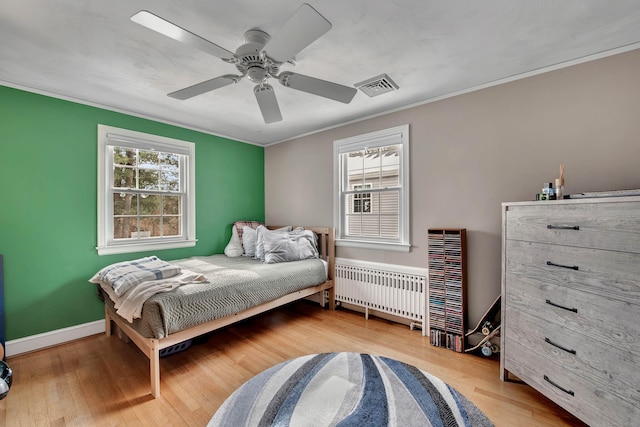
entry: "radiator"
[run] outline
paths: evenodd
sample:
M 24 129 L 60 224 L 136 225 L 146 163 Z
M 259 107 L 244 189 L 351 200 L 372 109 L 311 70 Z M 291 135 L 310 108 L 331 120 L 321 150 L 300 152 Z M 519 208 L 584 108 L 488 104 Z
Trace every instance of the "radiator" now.
M 425 322 L 426 316 L 427 270 L 419 268 L 396 265 L 360 261 L 343 258 L 336 258 L 335 267 L 335 296 L 337 301 L 363 307 L 368 319 L 369 309 L 411 320 L 411 326 L 420 326 L 424 336 L 426 332 Z

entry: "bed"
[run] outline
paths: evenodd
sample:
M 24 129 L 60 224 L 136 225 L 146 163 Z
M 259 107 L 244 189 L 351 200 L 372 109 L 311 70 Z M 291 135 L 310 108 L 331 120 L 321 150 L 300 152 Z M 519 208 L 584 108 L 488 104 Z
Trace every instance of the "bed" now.
M 160 357 L 161 351 L 207 333 L 250 317 L 315 294 L 319 294 L 321 306 L 327 304 L 332 311 L 335 307 L 334 278 L 334 260 L 335 254 L 334 229 L 329 227 L 303 227 L 315 234 L 319 258 L 307 259 L 271 264 L 247 257 L 228 257 L 224 255 L 217 255 L 170 261 L 170 263 L 197 273 L 202 273 L 207 279 L 206 284 L 196 283 L 180 286 L 172 290 L 154 295 L 144 302 L 140 317 L 131 322 L 118 314 L 111 298 L 105 294 L 105 328 L 107 337 L 112 335 L 112 323 L 142 351 L 150 359 L 150 375 L 151 395 L 156 398 L 160 396 Z M 218 278 L 222 284 L 216 285 Z M 279 227 L 268 227 L 272 230 Z

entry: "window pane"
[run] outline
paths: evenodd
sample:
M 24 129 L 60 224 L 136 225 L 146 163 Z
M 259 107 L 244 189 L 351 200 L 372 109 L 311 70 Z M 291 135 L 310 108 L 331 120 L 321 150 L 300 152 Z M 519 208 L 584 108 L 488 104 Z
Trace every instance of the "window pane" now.
M 379 231 L 380 227 L 380 221 L 378 215 L 367 215 L 362 217 L 362 236 L 369 237 L 379 237 L 380 233 Z
M 140 216 L 140 227 L 142 231 L 149 232 L 150 237 L 157 237 L 161 236 L 161 220 L 159 216 L 148 217 Z
M 380 215 L 380 222 L 381 226 L 380 231 L 380 237 L 395 238 L 399 236 L 399 229 L 398 216 L 390 216 Z
M 138 229 L 136 217 L 115 217 L 113 225 L 113 239 L 119 239 L 130 238 L 133 233 L 137 233 Z
M 158 157 L 162 169 L 169 170 L 179 170 L 180 159 L 180 155 L 172 153 L 168 153 L 160 152 Z
M 164 215 L 176 215 L 180 214 L 180 206 L 181 196 L 164 196 L 163 199 L 163 211 L 162 211 Z
M 400 168 L 400 159 L 401 145 L 391 145 L 389 146 L 383 147 L 381 154 L 381 179 L 382 187 L 396 187 L 400 186 L 399 172 Z
M 181 235 L 180 230 L 180 217 L 166 217 L 166 215 L 163 219 L 163 236 L 177 236 Z
M 113 201 L 114 203 L 114 216 L 129 215 L 137 215 L 138 203 L 138 196 L 134 194 L 128 193 L 114 193 Z
M 135 169 L 126 167 L 114 167 L 114 180 L 113 184 L 114 188 L 136 188 L 135 175 Z
M 157 215 L 160 213 L 161 201 L 161 195 L 154 195 L 142 194 L 140 198 L 140 215 Z
M 347 173 L 347 178 L 346 189 L 355 188 L 356 185 L 362 185 L 363 183 L 364 166 L 363 159 L 364 151 L 352 151 L 354 152 L 347 153 L 343 155 L 343 159 L 346 161 Z
M 369 185 L 370 188 L 380 188 L 380 148 L 374 148 L 365 150 L 363 159 L 364 165 L 364 182 Z
M 383 215 L 388 215 L 397 216 L 399 213 L 399 191 L 390 191 L 379 194 L 380 206 L 380 213 Z
M 348 235 L 353 236 L 362 236 L 362 216 L 359 214 L 350 214 L 346 215 L 346 219 L 347 225 L 346 229 L 348 230 Z
M 114 159 L 113 163 L 117 165 L 125 165 L 136 166 L 136 151 L 137 150 L 123 147 L 114 147 Z
M 180 189 L 179 174 L 179 170 L 162 170 L 160 176 L 161 180 L 160 189 L 167 191 L 179 191 Z
M 159 170 L 139 169 L 139 189 L 144 190 L 144 189 L 151 190 L 156 190 L 160 188 L 159 183 Z
M 139 151 L 139 160 L 141 168 L 152 169 L 159 169 L 159 157 L 160 153 L 156 151 L 137 150 Z

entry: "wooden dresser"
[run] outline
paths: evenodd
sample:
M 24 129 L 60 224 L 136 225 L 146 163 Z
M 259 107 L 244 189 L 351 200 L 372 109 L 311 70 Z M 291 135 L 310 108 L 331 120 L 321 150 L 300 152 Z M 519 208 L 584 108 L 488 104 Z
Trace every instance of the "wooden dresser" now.
M 591 426 L 623 426 L 640 425 L 640 197 L 593 198 L 595 199 L 503 203 L 503 229 L 501 377 L 504 381 L 513 374 Z

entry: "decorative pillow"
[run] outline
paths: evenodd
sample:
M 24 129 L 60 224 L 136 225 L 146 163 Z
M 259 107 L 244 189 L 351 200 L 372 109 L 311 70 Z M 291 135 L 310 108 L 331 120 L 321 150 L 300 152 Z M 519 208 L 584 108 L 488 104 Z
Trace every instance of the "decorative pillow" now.
M 224 250 L 225 255 L 229 257 L 238 257 L 242 255 L 244 250 L 236 227 L 232 225 L 232 235 L 230 240 L 228 244 Z
M 243 229 L 246 225 L 247 226 L 253 229 L 257 229 L 258 226 L 263 225 L 264 225 L 264 223 L 259 221 L 238 221 L 234 222 L 233 227 L 237 230 L 240 241 L 242 242 L 243 236 Z
M 261 225 L 256 228 L 257 236 L 256 241 L 255 258 L 264 261 L 264 235 L 268 233 L 279 232 L 288 232 L 292 231 L 292 226 L 288 226 L 279 228 L 274 230 L 269 230 L 266 226 Z M 302 228 L 299 229 L 302 230 Z
M 264 237 L 265 263 L 275 263 L 293 261 L 319 257 L 317 246 L 317 238 L 314 232 L 310 230 L 297 230 L 286 233 L 266 233 Z

